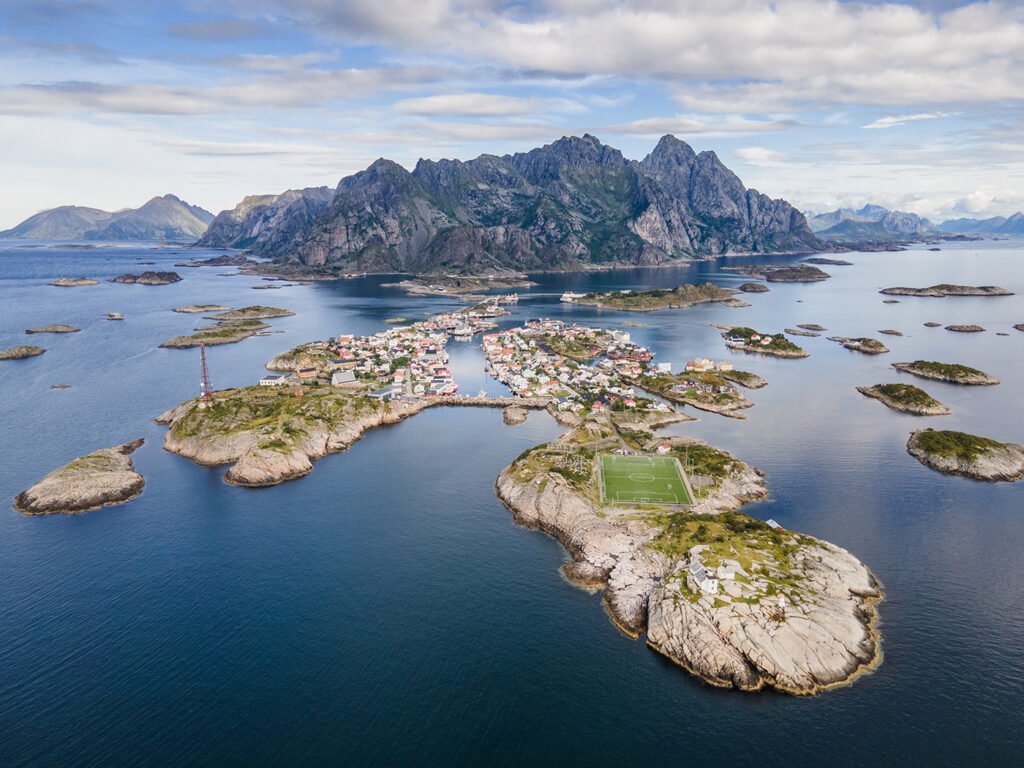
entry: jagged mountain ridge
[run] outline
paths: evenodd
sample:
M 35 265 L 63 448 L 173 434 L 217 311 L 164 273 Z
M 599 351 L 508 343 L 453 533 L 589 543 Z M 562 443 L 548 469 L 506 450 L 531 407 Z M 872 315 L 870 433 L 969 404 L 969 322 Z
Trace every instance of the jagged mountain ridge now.
M 984 219 L 964 218 L 946 221 L 939 225 L 939 229 L 944 232 L 970 234 L 997 234 L 1020 235 L 1024 234 L 1024 212 L 1018 212 L 1009 217 L 1000 216 Z
M 747 189 L 713 152 L 695 153 L 686 143 L 667 135 L 643 161 L 632 161 L 591 135 L 565 138 L 528 152 L 504 156 L 484 155 L 472 160 L 420 160 L 412 171 L 384 158 L 340 182 L 329 204 L 307 227 L 308 216 L 281 216 L 276 197 L 219 214 L 201 245 L 233 244 L 297 267 L 327 268 L 339 271 L 464 272 L 469 273 L 537 269 L 567 269 L 610 264 L 658 264 L 678 259 L 738 253 L 805 252 L 821 249 L 802 214 L 787 203 Z
M 278 195 L 261 195 L 247 196 L 234 208 L 220 213 L 212 221 L 203 236 L 196 245 L 204 247 L 224 247 L 248 249 L 258 253 L 288 253 L 300 245 L 306 232 L 330 203 L 335 193 L 328 187 L 317 187 L 298 190 L 290 190 Z
M 0 232 L 0 238 L 52 240 L 91 240 L 114 241 L 155 240 L 192 241 L 201 236 L 214 217 L 210 212 L 185 202 L 173 195 L 169 194 L 150 199 L 142 207 L 112 212 L 78 206 L 64 206 L 40 212 L 30 217 L 13 228 Z

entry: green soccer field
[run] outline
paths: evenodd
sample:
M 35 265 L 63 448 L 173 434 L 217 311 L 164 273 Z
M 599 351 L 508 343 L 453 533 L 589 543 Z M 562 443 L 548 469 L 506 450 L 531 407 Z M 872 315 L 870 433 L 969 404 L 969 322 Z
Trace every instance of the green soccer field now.
M 677 461 L 670 457 L 644 457 L 609 455 L 601 455 L 600 460 L 600 479 L 602 500 L 606 502 L 633 503 L 654 503 L 680 505 L 690 504 L 691 500 Z

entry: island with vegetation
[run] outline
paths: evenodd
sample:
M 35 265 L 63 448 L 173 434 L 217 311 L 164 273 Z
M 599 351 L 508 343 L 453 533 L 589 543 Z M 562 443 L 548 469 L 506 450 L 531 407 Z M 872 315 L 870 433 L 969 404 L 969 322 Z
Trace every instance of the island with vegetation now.
M 766 386 L 768 382 L 762 377 L 751 372 L 734 369 L 726 371 L 718 371 L 718 375 L 727 380 L 740 385 L 748 389 L 760 389 Z
M 206 319 L 213 321 L 214 325 L 199 327 L 193 334 L 174 337 L 161 344 L 161 348 L 186 349 L 201 346 L 214 346 L 237 343 L 267 330 L 270 326 L 262 320 L 267 319 L 294 316 L 293 312 L 279 308 L 256 305 L 235 309 L 230 309 L 209 315 Z M 177 308 L 175 312 L 193 313 L 199 306 Z M 208 307 L 215 305 L 204 305 Z
M 853 265 L 851 264 L 853 263 L 846 260 L 823 257 L 812 257 L 803 259 L 803 263 L 815 265 L 847 266 Z
M 452 276 L 437 275 L 412 278 L 395 283 L 384 283 L 381 287 L 396 287 L 413 296 L 444 296 L 476 294 L 497 290 L 507 290 L 530 287 L 537 284 L 519 275 L 506 275 L 473 277 L 452 275 Z
M 729 348 L 742 350 L 748 352 L 795 359 L 808 357 L 809 353 L 788 339 L 782 334 L 766 334 L 747 327 L 733 327 L 722 334 Z
M 208 319 L 224 322 L 271 319 L 294 316 L 295 313 L 285 309 L 259 305 L 254 305 L 236 309 L 230 309 L 211 315 Z
M 217 267 L 237 266 L 242 267 L 257 265 L 259 262 L 240 254 L 227 254 L 205 259 L 176 263 L 174 267 L 195 268 L 210 266 Z
M 9 360 L 20 360 L 42 355 L 46 350 L 40 347 L 32 345 L 19 345 L 6 349 L 0 350 L 0 361 Z
M 987 438 L 954 431 L 940 431 L 928 429 L 912 433 L 907 444 L 907 451 L 922 464 L 945 474 L 956 475 L 989 482 L 1016 481 L 1024 477 L 1024 445 L 1000 442 Z
M 497 493 L 518 523 L 554 535 L 570 553 L 571 561 L 562 568 L 569 580 L 584 587 L 604 589 L 604 603 L 615 625 L 634 638 L 646 632 L 648 646 L 711 685 L 748 691 L 769 687 L 792 694 L 809 695 L 848 682 L 881 660 L 876 604 L 883 597 L 877 579 L 852 554 L 827 542 L 772 526 L 736 510 L 767 495 L 762 474 L 724 452 L 698 441 L 674 438 L 666 442 L 646 433 L 629 435 L 632 458 L 643 460 L 656 445 L 669 450 L 661 459 L 677 459 L 699 483 L 688 506 L 608 502 L 601 490 L 598 465 L 609 457 L 600 454 L 609 437 L 607 428 L 599 422 L 586 424 L 549 443 L 525 452 L 498 476 Z
M 812 338 L 820 337 L 821 333 L 797 328 L 784 328 L 784 334 Z
M 145 271 L 140 274 L 125 274 L 112 278 L 111 282 L 126 284 L 133 284 L 155 286 L 172 284 L 181 281 L 182 277 L 175 272 L 169 271 Z
M 574 299 L 574 303 L 594 306 L 601 309 L 640 312 L 684 308 L 707 303 L 721 303 L 734 306 L 743 304 L 735 298 L 737 292 L 708 282 L 701 284 L 684 284 L 672 289 L 659 289 L 643 291 L 626 290 L 590 293 Z
M 687 372 L 676 375 L 668 373 L 648 373 L 636 380 L 639 387 L 647 391 L 660 396 L 666 400 L 691 406 L 697 409 L 729 417 L 742 419 L 746 418 L 742 411 L 753 406 L 752 402 L 742 395 L 722 373 L 715 371 Z
M 746 282 L 738 285 L 738 290 L 745 293 L 763 293 L 770 292 L 770 288 L 762 283 L 750 282 Z
M 832 276 L 812 264 L 801 263 L 797 264 L 754 264 L 725 267 L 724 269 L 737 272 L 750 277 L 758 277 L 770 282 L 820 282 L 828 279 Z
M 14 503 L 16 509 L 27 515 L 72 514 L 124 503 L 137 497 L 144 488 L 144 479 L 134 468 L 130 455 L 144 443 L 140 440 L 97 451 L 74 460 L 47 475 L 37 483 L 17 496 Z
M 913 385 L 900 383 L 874 385 L 870 387 L 856 387 L 857 391 L 866 396 L 878 400 L 890 408 L 901 412 L 922 416 L 949 415 L 951 412 L 949 408 L 929 395 L 923 390 Z
M 848 349 L 870 355 L 874 355 L 886 353 L 890 351 L 882 342 L 876 339 L 865 337 L 860 337 L 852 338 L 835 336 L 837 337 L 829 337 L 829 340 L 839 343 L 844 347 Z
M 965 365 L 921 360 L 909 362 L 901 362 L 891 363 L 894 369 L 923 378 L 963 385 L 994 385 L 999 384 L 999 380 L 979 370 Z
M 977 297 L 1000 296 L 1011 296 L 1013 292 L 997 286 L 972 286 L 949 284 L 938 284 L 923 288 L 901 287 L 893 287 L 881 290 L 880 294 L 905 296 L 928 297 L 972 296 Z
M 82 277 L 77 278 L 59 278 L 50 283 L 51 286 L 62 287 L 77 287 L 98 285 L 98 281 L 94 279 Z
M 945 330 L 961 333 L 978 333 L 983 332 L 987 329 L 979 325 L 975 324 L 954 324 L 945 326 Z
M 56 324 L 50 324 L 42 326 L 37 326 L 24 330 L 27 335 L 51 333 L 54 334 L 67 334 L 80 332 L 80 328 L 68 324 L 58 323 Z
M 200 305 L 192 305 L 174 308 L 172 312 L 186 314 L 201 314 L 210 312 L 229 311 L 231 307 L 219 304 L 204 304 Z

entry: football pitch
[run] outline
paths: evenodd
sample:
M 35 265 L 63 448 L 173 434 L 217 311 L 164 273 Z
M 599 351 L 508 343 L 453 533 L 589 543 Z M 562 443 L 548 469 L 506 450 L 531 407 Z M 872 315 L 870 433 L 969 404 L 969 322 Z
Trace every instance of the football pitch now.
M 652 503 L 684 505 L 692 502 L 677 461 L 670 457 L 645 457 L 610 455 L 601 455 L 600 460 L 600 483 L 603 502 L 636 503 Z

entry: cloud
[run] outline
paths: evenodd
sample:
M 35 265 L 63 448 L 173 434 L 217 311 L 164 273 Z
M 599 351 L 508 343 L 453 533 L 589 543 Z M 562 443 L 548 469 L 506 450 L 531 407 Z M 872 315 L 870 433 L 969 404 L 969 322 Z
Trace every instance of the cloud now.
M 579 112 L 585 108 L 579 103 L 565 99 L 525 98 L 492 93 L 452 93 L 400 100 L 394 103 L 393 107 L 398 113 L 419 115 L 479 117 L 505 117 L 526 115 L 549 112 Z
M 265 25 L 249 19 L 236 18 L 230 19 L 178 23 L 170 25 L 168 29 L 170 34 L 186 39 L 215 42 L 253 39 L 271 34 L 272 30 Z
M 715 119 L 702 116 L 678 115 L 680 116 L 646 118 L 635 120 L 627 123 L 609 126 L 601 129 L 613 133 L 658 136 L 666 134 L 688 135 L 701 134 L 726 135 L 770 132 L 799 127 L 799 123 L 792 120 L 754 120 L 738 117 Z
M 864 129 L 883 129 L 897 126 L 908 123 L 938 119 L 951 116 L 956 113 L 927 112 L 929 113 L 923 113 L 900 115 L 883 117 L 863 126 Z
M 732 152 L 747 164 L 760 167 L 780 167 L 786 165 L 787 158 L 783 153 L 770 149 L 758 146 L 753 146 L 749 147 L 741 147 Z

